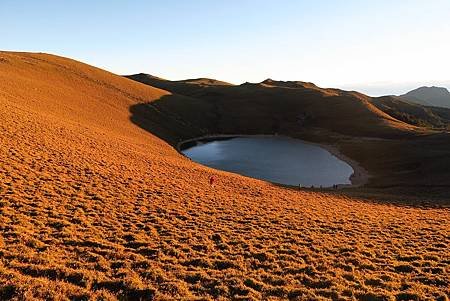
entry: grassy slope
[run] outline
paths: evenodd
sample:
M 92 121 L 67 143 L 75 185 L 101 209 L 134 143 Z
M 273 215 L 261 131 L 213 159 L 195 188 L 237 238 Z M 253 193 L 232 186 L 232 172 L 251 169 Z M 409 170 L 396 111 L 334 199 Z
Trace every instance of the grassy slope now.
M 135 125 L 130 119 L 137 118 L 151 130 L 168 131 L 160 135 L 173 135 L 168 128 L 159 125 L 159 108 L 139 107 L 143 103 L 170 100 L 173 104 L 195 102 L 193 98 L 179 97 L 68 59 L 42 54 L 0 52 L 0 299 L 35 300 L 101 297 L 107 300 L 124 299 L 225 298 L 297 298 L 301 299 L 340 298 L 422 298 L 449 295 L 448 253 L 450 218 L 449 210 L 412 208 L 370 203 L 338 195 L 283 189 L 267 183 L 199 166 L 181 156 L 165 142 Z M 216 176 L 216 187 L 210 187 L 207 183 L 210 175 Z M 182 121 L 172 116 L 176 128 Z M 131 108 L 142 108 L 139 112 L 130 112 Z
M 422 120 L 431 120 L 436 123 L 441 120 L 445 120 L 445 112 L 433 109 L 431 113 L 406 104 L 399 106 L 397 101 L 388 98 L 374 99 L 356 92 L 348 92 L 335 89 L 322 89 L 310 83 L 298 82 L 283 82 L 267 80 L 259 84 L 245 84 L 238 86 L 199 85 L 174 82 L 140 74 L 130 78 L 180 94 L 184 94 L 196 100 L 195 104 L 173 99 L 167 102 L 156 102 L 157 106 L 171 105 L 170 111 L 189 123 L 207 129 L 196 136 L 209 132 L 213 134 L 234 134 L 238 133 L 257 134 L 269 134 L 275 132 L 318 142 L 334 144 L 346 155 L 358 161 L 371 175 L 368 187 L 375 189 L 390 187 L 405 187 L 413 194 L 424 190 L 431 191 L 423 187 L 435 186 L 432 194 L 448 196 L 450 183 L 449 171 L 443 167 L 450 165 L 450 141 L 448 133 L 437 135 L 434 131 L 410 125 L 388 115 L 389 111 L 386 107 L 394 110 L 400 118 L 400 112 L 406 112 L 415 116 Z M 202 118 L 192 114 L 200 112 L 205 113 Z M 187 132 L 182 132 L 179 139 L 186 138 Z M 189 134 L 187 138 L 192 138 L 193 134 Z
M 344 93 L 340 91 L 328 89 L 321 89 L 310 84 L 300 83 L 293 83 L 289 86 L 284 82 L 267 81 L 260 84 L 253 84 L 247 83 L 239 86 L 225 85 L 201 85 L 176 81 L 175 82 L 164 80 L 143 74 L 138 74 L 128 77 L 135 80 L 180 94 L 204 100 L 204 107 L 195 106 L 190 110 L 209 110 L 208 105 L 213 104 L 213 109 L 216 126 L 214 130 L 220 133 L 224 132 L 251 131 L 273 132 L 275 130 L 282 131 L 287 128 L 291 131 L 300 129 L 305 126 L 314 127 L 319 127 L 345 134 L 364 136 L 376 136 L 389 137 L 413 133 L 416 128 L 391 117 L 370 104 L 369 98 L 361 94 Z M 186 114 L 185 110 L 179 110 L 181 114 Z M 186 119 L 191 118 L 187 114 Z
M 417 126 L 440 129 L 446 129 L 450 124 L 450 109 L 435 107 L 425 106 L 409 102 L 399 97 L 385 96 L 372 99 L 371 103 L 381 110 L 398 119 Z

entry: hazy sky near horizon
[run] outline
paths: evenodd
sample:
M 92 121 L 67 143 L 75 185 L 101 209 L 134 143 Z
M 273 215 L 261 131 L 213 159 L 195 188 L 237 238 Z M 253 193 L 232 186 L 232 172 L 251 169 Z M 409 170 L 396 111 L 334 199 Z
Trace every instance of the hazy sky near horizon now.
M 69 57 L 121 74 L 144 72 L 170 79 L 209 77 L 234 83 L 257 82 L 267 79 L 311 81 L 321 86 L 354 89 L 373 95 L 398 94 L 421 85 L 450 85 L 450 20 L 450 0 L 369 1 L 345 0 L 289 1 L 245 0 L 215 1 L 201 0 L 185 1 L 179 0 L 151 1 L 89 0 L 67 1 L 53 0 L 29 1 L 1 0 L 0 5 L 0 50 L 47 52 Z

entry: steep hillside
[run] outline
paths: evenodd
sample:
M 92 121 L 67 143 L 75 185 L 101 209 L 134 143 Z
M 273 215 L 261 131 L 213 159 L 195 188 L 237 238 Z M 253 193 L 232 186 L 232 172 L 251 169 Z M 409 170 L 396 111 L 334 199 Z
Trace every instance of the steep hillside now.
M 371 101 L 377 108 L 390 115 L 409 124 L 424 127 L 439 129 L 447 129 L 450 125 L 450 109 L 426 106 L 409 102 L 399 97 L 386 96 L 374 98 Z
M 361 199 L 326 192 L 288 189 L 233 174 L 210 169 L 191 162 L 154 134 L 173 140 L 183 126 L 194 135 L 205 126 L 198 124 L 191 124 L 176 113 L 168 116 L 177 104 L 204 106 L 204 100 L 184 97 L 138 83 L 69 59 L 43 54 L 0 52 L 0 300 L 145 300 L 290 299 L 294 300 L 349 299 L 444 299 L 449 297 L 449 247 L 450 214 L 447 209 L 410 207 L 374 203 Z M 210 175 L 216 178 L 215 186 L 208 185 Z
M 446 108 L 450 108 L 450 92 L 445 88 L 432 86 L 434 87 L 421 87 L 411 91 L 405 94 L 400 96 L 402 98 L 408 101 L 428 106 L 434 106 Z

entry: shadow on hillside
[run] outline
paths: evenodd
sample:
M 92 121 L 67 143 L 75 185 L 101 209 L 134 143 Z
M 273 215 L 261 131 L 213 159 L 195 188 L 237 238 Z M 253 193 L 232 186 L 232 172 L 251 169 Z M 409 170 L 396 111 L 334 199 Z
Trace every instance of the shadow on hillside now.
M 446 185 L 438 186 L 398 186 L 386 188 L 360 187 L 350 187 L 335 189 L 314 187 L 316 188 L 304 187 L 300 188 L 295 186 L 273 183 L 273 185 L 287 189 L 297 191 L 321 193 L 336 196 L 344 196 L 358 199 L 373 203 L 382 204 L 389 204 L 399 206 L 429 208 L 450 208 L 450 186 Z
M 367 187 L 343 189 L 336 193 L 341 193 L 376 200 L 388 199 L 391 203 L 395 198 L 401 203 L 421 205 L 450 203 L 450 179 L 448 175 L 448 167 L 450 163 L 450 134 L 443 133 L 405 140 L 383 140 L 365 139 L 363 144 L 357 141 L 344 142 L 340 141 L 334 142 L 341 146 L 343 153 L 359 162 L 369 170 L 380 171 Z M 134 105 L 129 108 L 131 122 L 175 147 L 182 141 L 218 133 L 236 132 L 233 128 L 238 128 L 242 131 L 248 130 L 249 135 L 255 131 L 261 131 L 260 123 L 252 124 L 254 128 L 251 132 L 246 126 L 250 119 L 237 114 L 230 118 L 231 113 L 224 108 L 217 108 L 213 102 L 185 96 L 176 95 L 166 95 L 152 102 Z M 411 199 L 419 199 L 418 204 Z
M 208 113 L 211 108 L 204 102 L 191 98 L 175 95 L 166 95 L 156 100 L 148 103 L 137 104 L 130 107 L 129 110 L 131 114 L 130 119 L 133 123 L 170 144 L 175 147 L 181 141 L 205 135 L 207 135 L 212 125 L 213 116 Z

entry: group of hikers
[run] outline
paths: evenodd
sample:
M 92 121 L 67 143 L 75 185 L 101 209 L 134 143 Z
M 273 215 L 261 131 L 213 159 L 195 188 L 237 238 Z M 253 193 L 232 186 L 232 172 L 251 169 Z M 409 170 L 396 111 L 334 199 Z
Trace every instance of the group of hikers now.
M 209 177 L 209 182 L 210 186 L 214 186 L 215 178 L 212 176 Z M 336 190 L 340 187 L 336 184 L 333 184 L 331 188 Z M 298 186 L 300 189 L 303 188 L 302 184 L 299 184 Z M 310 188 L 313 189 L 315 188 L 314 185 L 311 185 Z M 319 188 L 321 189 L 323 188 L 321 184 Z
M 334 184 L 332 185 L 332 189 L 338 190 L 337 189 L 339 188 L 338 184 Z M 316 186 L 312 185 L 311 184 L 310 189 L 315 189 L 315 187 Z M 298 186 L 300 189 L 303 188 L 302 184 L 299 184 Z M 321 189 L 324 187 L 321 185 L 318 187 Z

